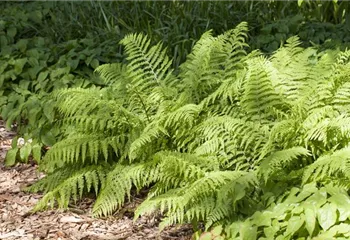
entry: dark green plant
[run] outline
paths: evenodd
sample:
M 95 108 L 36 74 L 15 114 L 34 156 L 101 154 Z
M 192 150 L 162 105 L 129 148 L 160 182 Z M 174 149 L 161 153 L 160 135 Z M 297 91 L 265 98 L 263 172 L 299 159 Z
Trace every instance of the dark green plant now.
M 13 148 L 7 156 L 6 161 L 8 165 L 14 164 L 16 159 L 27 161 L 30 154 L 33 153 L 35 160 L 40 161 L 41 151 L 34 149 L 40 149 L 43 145 L 52 146 L 60 135 L 59 126 L 56 121 L 56 116 L 53 110 L 54 104 L 49 96 L 52 91 L 63 88 L 78 87 L 84 88 L 102 84 L 92 71 L 102 63 L 115 61 L 119 58 L 114 54 L 116 49 L 112 39 L 101 42 L 94 37 L 71 40 L 63 42 L 57 42 L 49 36 L 38 36 L 43 30 L 42 26 L 50 12 L 50 8 L 44 4 L 8 3 L 1 15 L 0 28 L 0 108 L 1 118 L 5 120 L 8 128 L 15 123 L 19 136 L 24 137 L 26 144 L 22 147 L 13 142 Z M 19 8 L 24 4 L 27 8 Z
M 335 24 L 344 23 L 346 19 L 346 17 L 349 13 L 350 7 L 349 3 L 345 1 L 325 1 L 317 0 L 313 1 L 307 0 L 298 0 L 298 5 L 305 16 L 310 20 L 317 20 L 321 22 L 330 22 Z

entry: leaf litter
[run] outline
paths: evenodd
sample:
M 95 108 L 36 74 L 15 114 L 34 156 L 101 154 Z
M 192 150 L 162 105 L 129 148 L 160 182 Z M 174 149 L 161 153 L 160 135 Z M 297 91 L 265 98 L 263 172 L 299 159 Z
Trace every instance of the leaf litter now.
M 159 217 L 142 217 L 133 222 L 133 211 L 142 200 L 136 197 L 113 215 L 107 218 L 100 219 L 92 218 L 91 211 L 94 199 L 86 198 L 72 206 L 67 210 L 58 210 L 56 209 L 32 214 L 30 211 L 40 199 L 43 195 L 35 193 L 28 193 L 21 190 L 25 187 L 28 186 L 44 176 L 44 174 L 38 172 L 38 166 L 34 164 L 29 164 L 19 163 L 12 167 L 5 167 L 4 160 L 7 152 L 11 147 L 11 141 L 15 137 L 15 133 L 11 131 L 7 131 L 4 126 L 4 122 L 0 120 L 0 239 L 16 239 L 35 240 L 42 239 L 71 240 L 119 240 L 123 239 L 127 240 L 148 239 L 177 239 L 181 240 L 190 239 L 193 233 L 190 225 L 175 226 L 167 228 L 163 232 L 159 232 L 158 226 L 160 221 Z

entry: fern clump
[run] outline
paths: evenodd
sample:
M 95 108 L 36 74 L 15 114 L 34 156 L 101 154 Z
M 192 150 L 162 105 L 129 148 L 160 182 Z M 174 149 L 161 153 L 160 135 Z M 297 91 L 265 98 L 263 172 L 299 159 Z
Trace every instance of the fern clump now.
M 321 228 L 308 215 L 320 211 L 333 213 L 343 208 L 336 199 L 348 199 L 349 131 L 349 52 L 319 52 L 314 48 L 302 49 L 298 37 L 293 37 L 269 58 L 256 51 L 247 54 L 247 25 L 243 22 L 234 29 L 214 38 L 210 31 L 202 36 L 176 74 L 171 69 L 171 61 L 161 43 L 151 46 L 150 40 L 142 34 L 130 34 L 121 41 L 128 56 L 126 65 L 119 63 L 103 65 L 96 69 L 106 84 L 104 88 L 60 90 L 54 94 L 57 112 L 61 116 L 60 123 L 66 131 L 62 135 L 62 139 L 49 150 L 40 164 L 49 175 L 30 189 L 47 192 L 35 209 L 47 208 L 47 204 L 56 200 L 60 207 L 67 207 L 70 199 L 76 200 L 86 192 L 95 191 L 97 198 L 93 211 L 94 216 L 110 215 L 130 197 L 132 189 L 149 188 L 148 197 L 136 211 L 135 217 L 159 211 L 164 215 L 162 226 L 190 222 L 195 226 L 202 221 L 206 229 L 221 224 L 227 237 L 248 239 L 265 238 L 291 239 L 297 236 L 305 239 L 309 236 L 336 234 L 343 230 L 347 217 L 336 218 L 333 224 L 326 227 L 322 218 L 316 218 Z M 307 204 L 309 200 L 325 194 L 325 202 L 310 209 Z M 285 223 L 281 224 L 278 215 L 282 213 Z

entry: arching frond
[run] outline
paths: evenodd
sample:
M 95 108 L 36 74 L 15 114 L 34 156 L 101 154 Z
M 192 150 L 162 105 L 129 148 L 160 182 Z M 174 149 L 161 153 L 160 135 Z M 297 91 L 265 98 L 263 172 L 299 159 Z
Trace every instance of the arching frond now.
M 295 148 L 281 150 L 273 153 L 269 156 L 262 160 L 262 161 L 259 168 L 259 175 L 260 173 L 266 182 L 271 176 L 272 175 L 281 170 L 290 166 L 293 161 L 298 158 L 304 156 L 304 157 L 309 155 L 309 154 L 308 150 L 302 147 L 293 147 Z
M 46 191 L 45 196 L 38 202 L 33 210 L 34 211 L 45 209 L 49 207 L 53 208 L 56 201 L 60 208 L 67 208 L 71 198 L 75 201 L 82 198 L 84 192 L 89 192 L 93 189 L 96 194 L 99 192 L 100 187 L 104 185 L 106 180 L 106 171 L 109 168 L 105 166 L 100 166 L 92 165 L 81 168 L 78 168 L 73 165 L 69 165 L 62 168 L 58 168 L 53 174 L 41 180 L 39 183 L 35 184 L 28 189 L 31 191 Z
M 350 178 L 349 172 L 350 168 L 349 162 L 350 158 L 350 148 L 346 147 L 331 154 L 328 154 L 319 158 L 305 170 L 303 178 L 303 182 L 305 183 L 311 180 L 321 180 L 330 176 L 339 174 L 343 175 L 347 178 Z
M 127 59 L 129 62 L 127 66 L 130 77 L 132 80 L 132 86 L 141 92 L 147 90 L 152 87 L 166 85 L 167 81 L 169 81 L 171 76 L 171 71 L 170 67 L 173 61 L 166 55 L 166 48 L 164 50 L 161 42 L 151 47 L 150 46 L 151 41 L 148 37 L 141 34 L 129 34 L 122 39 L 120 43 L 124 45 L 128 57 Z

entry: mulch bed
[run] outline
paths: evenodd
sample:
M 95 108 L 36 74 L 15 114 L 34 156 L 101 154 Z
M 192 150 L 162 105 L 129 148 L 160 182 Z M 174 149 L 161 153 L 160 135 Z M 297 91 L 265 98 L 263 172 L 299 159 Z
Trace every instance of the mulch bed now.
M 160 232 L 158 228 L 159 222 L 159 218 L 152 218 L 142 217 L 134 222 L 133 215 L 130 211 L 138 205 L 142 199 L 135 198 L 112 216 L 107 218 L 101 219 L 92 218 L 90 213 L 94 199 L 85 198 L 81 201 L 67 210 L 52 210 L 31 214 L 30 211 L 43 195 L 24 192 L 22 189 L 45 176 L 37 170 L 37 165 L 33 164 L 18 164 L 12 167 L 7 167 L 3 164 L 6 153 L 10 148 L 12 139 L 16 133 L 5 130 L 4 124 L 0 119 L 0 230 L 0 239 L 24 239 L 28 240 L 47 239 L 97 240 L 104 239 L 112 240 L 124 239 L 128 240 L 137 239 L 191 239 L 192 231 L 191 226 L 187 225 L 177 226 L 172 227 Z

